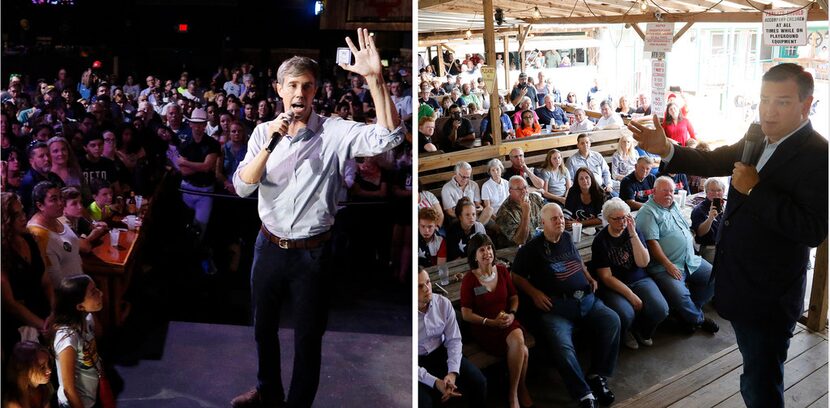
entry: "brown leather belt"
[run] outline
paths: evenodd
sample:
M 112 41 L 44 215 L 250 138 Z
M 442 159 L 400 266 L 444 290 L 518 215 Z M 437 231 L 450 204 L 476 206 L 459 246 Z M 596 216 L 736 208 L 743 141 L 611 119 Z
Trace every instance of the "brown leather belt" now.
M 313 249 L 321 247 L 323 244 L 331 238 L 331 230 L 308 238 L 291 240 L 286 238 L 279 237 L 270 233 L 264 225 L 261 225 L 261 231 L 270 241 L 277 245 L 282 249 Z

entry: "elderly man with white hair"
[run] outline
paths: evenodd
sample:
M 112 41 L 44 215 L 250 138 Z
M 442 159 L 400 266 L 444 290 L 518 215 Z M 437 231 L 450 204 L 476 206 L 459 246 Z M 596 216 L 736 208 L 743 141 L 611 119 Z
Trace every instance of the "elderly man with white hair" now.
M 441 194 L 442 198 L 442 206 L 449 220 L 454 220 L 456 217 L 454 207 L 460 198 L 466 196 L 479 208 L 481 204 L 480 191 L 477 183 L 471 182 L 472 168 L 470 164 L 466 162 L 458 162 L 454 168 L 455 174 L 442 188 Z
M 629 205 L 619 198 L 612 198 L 603 205 L 602 212 L 609 225 L 597 234 L 592 244 L 592 263 L 602 284 L 598 294 L 603 301 L 620 316 L 622 341 L 630 349 L 637 349 L 639 344 L 650 347 L 653 343 L 651 338 L 658 324 L 668 316 L 668 304 L 654 281 L 645 271 L 650 259 L 643 234 L 637 229 L 635 221 L 631 215 Z
M 704 188 L 706 199 L 694 207 L 691 214 L 691 227 L 695 234 L 695 240 L 700 246 L 700 255 L 709 262 L 713 264 L 716 247 L 716 242 L 718 231 L 726 204 L 724 197 L 725 191 L 725 185 L 717 178 L 710 178 L 705 181 Z
M 685 331 L 690 334 L 700 328 L 714 335 L 719 329 L 717 323 L 704 315 L 702 308 L 714 296 L 714 282 L 710 279 L 712 268 L 711 264 L 694 253 L 691 230 L 689 224 L 674 201 L 674 194 L 675 183 L 670 177 L 662 176 L 656 180 L 653 195 L 639 211 L 636 218 L 637 225 L 641 227 L 649 249 L 651 261 L 647 270 L 655 281 L 672 309 L 677 312 L 683 321 Z
M 608 386 L 606 377 L 613 375 L 617 360 L 620 334 L 620 320 L 617 314 L 594 295 L 598 284 L 587 271 L 569 233 L 565 229 L 565 218 L 559 205 L 548 203 L 541 209 L 541 216 L 544 232 L 531 240 L 518 251 L 513 264 L 513 277 L 515 285 L 532 300 L 534 308 L 527 308 L 539 321 L 540 335 L 550 345 L 556 366 L 571 397 L 582 407 L 592 408 L 613 403 L 615 396 Z M 585 376 L 577 358 L 572 333 L 577 326 L 591 333 L 591 362 Z

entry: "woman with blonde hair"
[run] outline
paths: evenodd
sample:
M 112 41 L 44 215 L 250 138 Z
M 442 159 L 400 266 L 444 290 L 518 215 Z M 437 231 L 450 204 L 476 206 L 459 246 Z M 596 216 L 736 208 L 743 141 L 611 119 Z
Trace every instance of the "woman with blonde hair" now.
M 630 134 L 625 134 L 618 139 L 618 147 L 612 156 L 611 169 L 612 182 L 614 191 L 619 192 L 620 184 L 621 180 L 631 173 L 635 168 L 639 154 L 636 149 L 637 145 Z
M 51 167 L 50 171 L 58 175 L 66 186 L 80 186 L 82 175 L 78 161 L 71 147 L 66 139 L 60 136 L 51 137 L 47 142 L 48 150 L 51 161 Z
M 547 201 L 564 206 L 566 199 L 566 195 L 572 184 L 572 178 L 570 172 L 565 165 L 561 153 L 558 149 L 552 149 L 547 154 L 544 162 L 537 172 L 537 176 L 541 178 L 544 182 L 542 194 Z

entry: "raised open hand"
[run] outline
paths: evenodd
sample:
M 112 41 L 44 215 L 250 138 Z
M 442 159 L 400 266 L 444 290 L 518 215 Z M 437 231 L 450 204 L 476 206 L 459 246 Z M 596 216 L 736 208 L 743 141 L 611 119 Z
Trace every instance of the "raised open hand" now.
M 346 42 L 351 51 L 354 56 L 355 60 L 354 64 L 339 64 L 344 69 L 356 73 L 364 77 L 377 77 L 382 75 L 383 68 L 381 64 L 380 58 L 372 36 L 367 29 L 358 28 L 357 32 L 358 36 L 358 42 L 359 48 L 355 46 L 351 39 L 346 36 Z

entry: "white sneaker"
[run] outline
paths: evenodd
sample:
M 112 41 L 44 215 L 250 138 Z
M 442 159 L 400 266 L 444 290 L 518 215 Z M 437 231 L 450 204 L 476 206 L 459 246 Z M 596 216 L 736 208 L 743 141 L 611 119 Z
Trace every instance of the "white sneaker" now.
M 639 333 L 635 332 L 633 332 L 633 336 L 635 337 L 636 341 L 645 346 L 649 347 L 653 345 L 653 342 L 651 338 L 643 338 Z
M 623 342 L 625 346 L 631 349 L 635 350 L 639 348 L 638 342 L 637 341 L 630 331 L 627 331 L 624 335 Z

